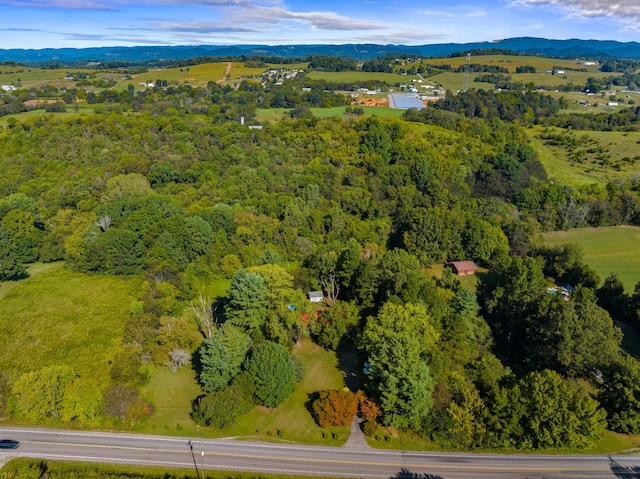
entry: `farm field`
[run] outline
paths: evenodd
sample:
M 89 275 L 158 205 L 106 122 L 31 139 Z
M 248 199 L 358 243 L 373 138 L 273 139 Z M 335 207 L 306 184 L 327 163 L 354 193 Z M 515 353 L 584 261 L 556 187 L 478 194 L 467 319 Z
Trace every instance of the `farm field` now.
M 628 293 L 632 292 L 635 286 L 640 280 L 640 235 L 640 228 L 629 226 L 614 226 L 616 227 L 583 228 L 547 233 L 543 234 L 545 244 L 551 246 L 569 243 L 574 243 L 579 245 L 583 248 L 585 259 L 589 265 L 593 267 L 603 280 L 613 272 L 617 273 L 623 282 Z
M 535 67 L 537 71 L 544 73 L 546 70 L 551 70 L 554 66 L 565 69 L 573 68 L 586 69 L 593 76 L 600 74 L 597 65 L 589 66 L 581 65 L 574 60 L 567 60 L 552 58 L 535 56 L 491 55 L 472 55 L 469 63 L 482 64 L 507 68 L 511 73 L 515 73 L 516 67 L 526 65 Z M 453 69 L 466 64 L 466 56 L 450 57 L 424 59 L 423 63 L 434 65 L 450 65 Z
M 307 78 L 314 80 L 323 80 L 331 82 L 350 82 L 354 83 L 370 81 L 379 81 L 386 82 L 391 85 L 398 83 L 408 83 L 413 80 L 418 80 L 417 76 L 412 77 L 393 73 L 373 72 L 350 71 L 336 72 L 312 71 L 306 74 Z

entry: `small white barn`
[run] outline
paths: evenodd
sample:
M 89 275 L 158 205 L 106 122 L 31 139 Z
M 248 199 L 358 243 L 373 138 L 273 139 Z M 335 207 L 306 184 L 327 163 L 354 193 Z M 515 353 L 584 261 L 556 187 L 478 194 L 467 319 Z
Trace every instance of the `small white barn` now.
M 310 302 L 313 303 L 318 303 L 323 302 L 324 299 L 324 295 L 322 291 L 310 291 L 308 294 Z

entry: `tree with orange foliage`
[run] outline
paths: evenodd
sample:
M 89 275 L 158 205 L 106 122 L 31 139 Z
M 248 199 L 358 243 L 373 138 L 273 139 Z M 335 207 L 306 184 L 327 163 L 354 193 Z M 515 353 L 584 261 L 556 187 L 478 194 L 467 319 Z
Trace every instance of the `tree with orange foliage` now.
M 314 401 L 312 406 L 315 413 L 318 424 L 322 427 L 341 426 L 346 426 L 352 421 L 358 411 L 358 400 L 357 395 L 347 389 L 342 390 L 331 390 L 321 391 L 318 398 Z

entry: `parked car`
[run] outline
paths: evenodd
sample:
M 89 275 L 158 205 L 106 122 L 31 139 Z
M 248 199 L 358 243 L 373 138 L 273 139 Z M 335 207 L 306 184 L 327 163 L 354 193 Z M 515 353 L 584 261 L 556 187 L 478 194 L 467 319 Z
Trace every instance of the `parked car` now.
M 7 439 L 4 439 L 0 440 L 0 449 L 15 449 L 19 447 L 20 443 L 19 441 Z

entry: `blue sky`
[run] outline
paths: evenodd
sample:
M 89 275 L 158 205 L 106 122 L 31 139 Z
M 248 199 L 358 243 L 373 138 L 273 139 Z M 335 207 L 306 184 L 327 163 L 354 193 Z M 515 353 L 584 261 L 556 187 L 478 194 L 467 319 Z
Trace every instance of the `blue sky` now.
M 28 48 L 154 45 L 339 43 L 422 44 L 483 41 L 522 36 L 533 36 L 557 39 L 578 38 L 585 39 L 640 40 L 640 0 L 529 0 L 465 1 L 451 0 L 436 2 L 425 0 L 213 0 L 0 0 L 0 48 Z

